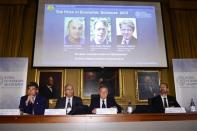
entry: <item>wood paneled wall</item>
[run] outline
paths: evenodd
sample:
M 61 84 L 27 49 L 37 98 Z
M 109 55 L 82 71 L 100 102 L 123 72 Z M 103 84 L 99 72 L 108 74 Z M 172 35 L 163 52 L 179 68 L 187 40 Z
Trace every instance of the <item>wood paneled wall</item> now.
M 169 66 L 169 68 L 165 69 L 158 69 L 161 73 L 161 80 L 169 83 L 170 89 L 170 94 L 175 95 L 172 67 L 172 58 L 197 58 L 197 0 L 160 0 L 162 5 L 163 20 L 165 33 L 167 54 Z M 9 0 L 5 1 L 1 0 L 0 3 L 0 57 L 29 57 L 28 81 L 35 81 L 35 70 L 32 66 L 32 59 L 34 40 L 35 27 L 36 11 L 36 4 L 35 0 Z M 126 98 L 131 97 L 132 99 L 132 103 L 135 104 L 135 91 L 136 87 L 135 78 L 135 69 L 122 69 L 122 73 L 124 77 L 123 81 L 124 95 L 122 100 L 118 100 L 123 104 L 126 104 Z M 65 83 L 69 82 L 73 84 L 75 88 L 76 95 L 80 95 L 80 69 L 72 69 L 70 68 L 66 70 L 65 78 L 66 77 Z M 147 1 L 151 1 L 151 0 L 144 0 Z M 157 0 L 152 0 L 153 2 Z

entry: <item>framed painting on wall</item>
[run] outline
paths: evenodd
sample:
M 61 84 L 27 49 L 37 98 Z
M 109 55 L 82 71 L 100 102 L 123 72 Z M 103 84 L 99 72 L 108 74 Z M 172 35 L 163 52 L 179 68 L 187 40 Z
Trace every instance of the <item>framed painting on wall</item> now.
M 48 99 L 56 99 L 60 97 L 61 96 L 63 96 L 63 84 L 64 70 L 37 70 L 36 79 L 37 84 L 38 82 L 40 89 L 39 87 L 40 94 L 47 98 Z
M 121 71 L 120 69 L 112 68 L 111 69 L 107 68 L 83 68 L 85 69 L 81 70 L 81 97 L 84 98 L 91 98 L 89 97 L 93 94 L 98 94 L 99 86 L 104 85 L 108 87 L 109 93 L 110 94 L 115 97 L 118 98 L 122 97 L 122 80 Z
M 135 72 L 136 84 L 136 98 L 137 102 L 147 102 L 148 99 L 153 97 L 159 95 L 160 76 L 161 76 L 159 71 L 146 71 L 142 70 L 144 71 L 137 71 Z

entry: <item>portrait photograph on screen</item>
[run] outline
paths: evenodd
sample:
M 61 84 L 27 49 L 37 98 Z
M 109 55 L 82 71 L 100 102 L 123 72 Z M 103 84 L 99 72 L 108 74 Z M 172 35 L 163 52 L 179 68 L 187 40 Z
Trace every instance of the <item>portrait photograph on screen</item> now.
M 64 40 L 64 44 L 85 44 L 84 32 L 85 30 L 85 18 L 83 17 L 65 17 L 64 24 L 65 22 L 64 27 L 64 34 L 65 38 Z
M 38 7 L 34 52 L 33 67 L 167 67 L 167 61 L 162 18 L 161 8 L 159 2 L 151 2 L 107 1 L 103 1 L 95 0 L 90 2 L 85 0 L 84 2 L 75 1 L 51 0 L 38 0 Z
M 137 34 L 136 23 L 136 19 L 134 18 L 116 18 L 116 23 L 117 39 L 117 43 L 123 45 L 136 45 L 137 43 Z
M 109 17 L 103 18 L 91 17 L 90 20 L 90 40 L 91 38 L 90 44 L 102 45 L 106 45 L 111 43 L 111 19 Z

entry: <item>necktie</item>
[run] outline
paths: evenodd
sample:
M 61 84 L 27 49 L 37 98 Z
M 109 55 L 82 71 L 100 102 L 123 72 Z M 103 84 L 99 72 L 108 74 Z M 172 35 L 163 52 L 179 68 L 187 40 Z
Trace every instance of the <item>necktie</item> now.
M 105 103 L 104 99 L 103 101 L 102 99 L 102 108 L 106 108 Z
M 35 100 L 35 95 L 32 99 L 32 103 L 34 104 Z
M 34 105 L 35 101 L 35 97 L 36 96 L 32 97 L 32 105 L 31 103 L 32 107 L 32 113 L 34 116 Z
M 164 99 L 164 108 L 168 107 L 167 106 L 167 101 L 165 97 Z
M 70 99 L 68 99 L 67 108 L 71 108 Z

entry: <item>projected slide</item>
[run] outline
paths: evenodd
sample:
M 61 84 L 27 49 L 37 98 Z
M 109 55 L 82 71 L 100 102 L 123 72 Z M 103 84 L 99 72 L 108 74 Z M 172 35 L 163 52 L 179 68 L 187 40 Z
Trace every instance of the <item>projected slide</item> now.
M 34 60 L 33 65 L 36 67 L 167 67 L 163 30 L 159 3 L 155 5 L 134 5 L 130 6 L 112 5 L 88 5 L 48 4 L 39 5 L 37 25 L 34 54 Z

